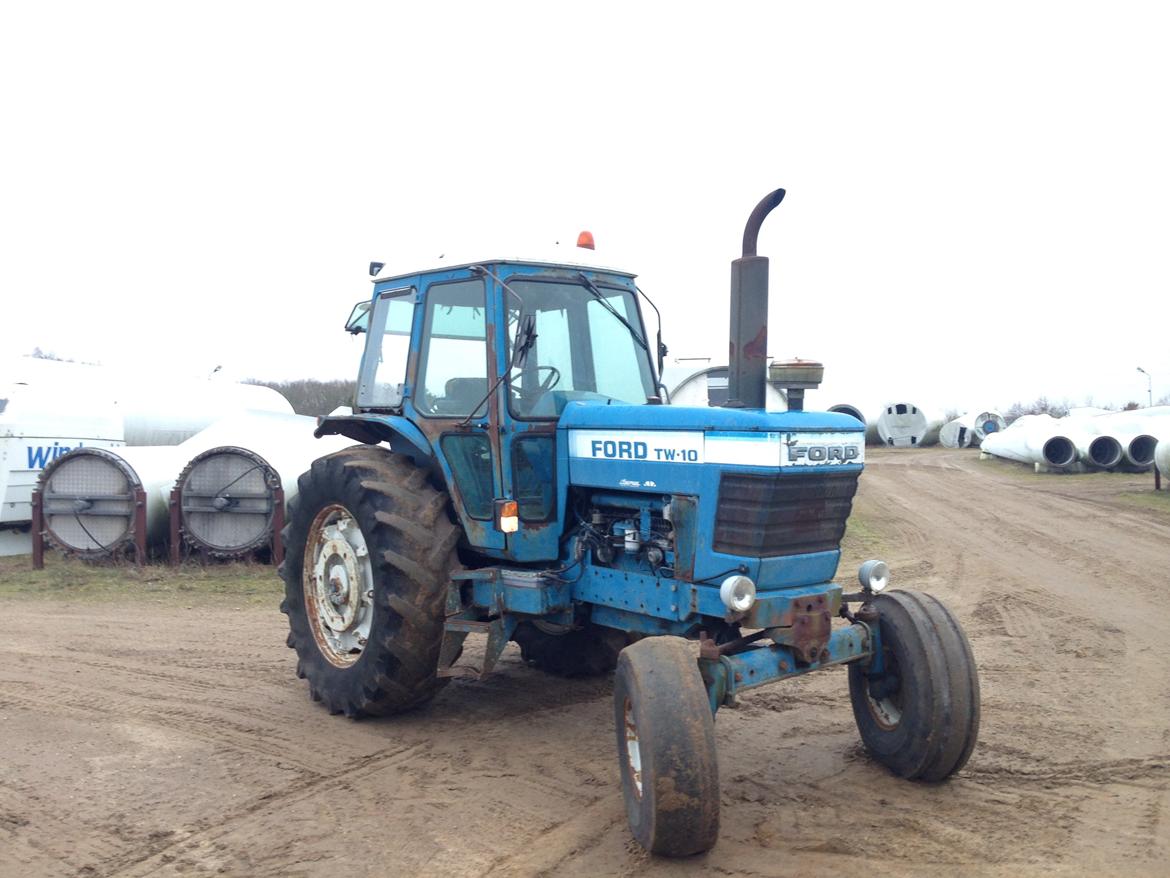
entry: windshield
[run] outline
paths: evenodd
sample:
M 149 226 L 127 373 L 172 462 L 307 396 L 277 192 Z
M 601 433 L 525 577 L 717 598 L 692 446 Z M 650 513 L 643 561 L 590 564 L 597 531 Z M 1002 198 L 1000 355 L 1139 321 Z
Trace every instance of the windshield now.
M 507 285 L 523 303 L 524 316 L 533 318 L 534 337 L 523 363 L 510 371 L 510 406 L 515 417 L 537 419 L 558 417 L 567 402 L 575 400 L 603 400 L 643 405 L 654 392 L 649 356 L 645 348 L 644 333 L 632 291 L 604 286 L 595 286 L 596 294 L 583 284 L 512 279 Z M 514 342 L 520 315 L 520 303 L 508 296 L 509 353 Z

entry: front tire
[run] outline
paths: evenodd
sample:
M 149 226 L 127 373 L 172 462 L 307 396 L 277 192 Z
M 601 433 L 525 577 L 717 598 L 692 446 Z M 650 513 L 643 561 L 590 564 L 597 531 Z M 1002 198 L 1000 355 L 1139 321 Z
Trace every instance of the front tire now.
M 448 496 L 430 485 L 425 471 L 378 447 L 356 447 L 316 460 L 298 482 L 298 495 L 289 503 L 289 522 L 282 535 L 287 554 L 279 570 L 286 587 L 281 609 L 289 620 L 288 645 L 297 651 L 297 675 L 308 679 L 311 697 L 333 712 L 353 717 L 393 714 L 416 706 L 431 698 L 445 682 L 436 675 L 444 628 L 444 608 L 451 569 L 458 564 L 455 549 L 461 532 L 448 518 Z
M 614 690 L 615 723 L 622 787 L 630 829 L 637 841 L 650 852 L 677 858 L 710 850 L 718 839 L 720 798 L 712 709 L 694 655 L 683 639 L 656 635 L 639 641 L 623 650 L 618 661 Z
M 972 649 L 957 619 L 932 595 L 903 590 L 879 594 L 872 602 L 880 614 L 879 627 L 884 673 L 870 676 L 867 667 L 855 662 L 849 666 L 849 686 L 854 715 L 863 742 L 870 755 L 901 777 L 932 782 L 943 781 L 965 765 L 977 741 L 980 718 L 980 690 Z

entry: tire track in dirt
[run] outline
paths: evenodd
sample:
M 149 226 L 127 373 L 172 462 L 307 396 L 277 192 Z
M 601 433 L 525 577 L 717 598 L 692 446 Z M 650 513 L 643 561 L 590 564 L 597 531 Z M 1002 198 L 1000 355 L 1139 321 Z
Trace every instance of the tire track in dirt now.
M 264 792 L 233 810 L 197 822 L 183 838 L 156 845 L 147 846 L 101 863 L 100 875 L 111 877 L 148 875 L 161 866 L 174 861 L 182 850 L 194 849 L 232 831 L 238 824 L 266 811 L 277 811 L 296 801 L 312 798 L 321 786 L 329 784 L 344 785 L 346 781 L 397 762 L 407 761 L 411 755 L 425 749 L 426 744 L 414 744 L 407 746 L 388 749 L 384 752 L 361 758 L 340 771 L 330 774 L 319 774 L 294 780 L 285 790 Z
M 169 876 L 205 872 L 243 876 L 428 875 L 798 875 L 809 878 L 861 871 L 874 875 L 1164 874 L 1170 851 L 1170 689 L 1159 644 L 1170 613 L 1161 603 L 1170 521 L 1112 501 L 1110 491 L 1133 490 L 1138 480 L 1036 479 L 978 461 L 976 453 L 874 450 L 855 504 L 883 543 L 898 585 L 932 591 L 955 609 L 972 640 L 983 683 L 983 733 L 971 761 L 950 783 L 930 787 L 899 780 L 872 762 L 857 742 L 843 672 L 820 673 L 745 695 L 740 710 L 721 711 L 717 722 L 723 807 L 721 841 L 710 855 L 679 863 L 648 857 L 629 839 L 615 767 L 609 680 L 561 681 L 532 672 L 509 649 L 493 678 L 455 682 L 422 710 L 385 720 L 355 722 L 325 715 L 295 678 L 282 620 L 271 610 L 205 609 L 198 614 L 126 601 L 91 606 L 5 602 L 6 637 L 0 644 L 0 751 L 20 756 L 0 771 L 0 875 Z

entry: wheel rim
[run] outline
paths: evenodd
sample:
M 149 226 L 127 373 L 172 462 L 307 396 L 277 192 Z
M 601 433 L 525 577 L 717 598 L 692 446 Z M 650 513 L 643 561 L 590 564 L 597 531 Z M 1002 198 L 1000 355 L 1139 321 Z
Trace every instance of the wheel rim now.
M 325 507 L 318 513 L 310 527 L 304 562 L 303 585 L 308 621 L 319 650 L 329 662 L 338 667 L 348 667 L 359 659 L 368 640 L 373 617 L 373 577 L 367 544 L 356 519 L 344 506 L 334 504 Z
M 627 767 L 636 795 L 641 798 L 643 789 L 642 776 L 642 766 L 638 733 L 634 719 L 631 701 L 627 698 L 624 703 L 624 724 L 626 747 L 626 759 Z
M 901 677 L 898 671 L 897 661 L 892 651 L 883 647 L 882 657 L 885 670 L 883 676 L 894 680 L 896 685 L 895 690 L 877 699 L 871 694 L 868 682 L 865 687 L 866 702 L 871 715 L 879 727 L 888 732 L 898 727 L 902 717 L 902 702 Z

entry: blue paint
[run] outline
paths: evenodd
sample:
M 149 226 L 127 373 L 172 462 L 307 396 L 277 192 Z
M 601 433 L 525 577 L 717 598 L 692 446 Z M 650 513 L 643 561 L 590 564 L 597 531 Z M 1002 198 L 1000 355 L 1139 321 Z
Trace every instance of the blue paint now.
M 75 449 L 85 447 L 83 442 L 79 442 L 76 446 L 62 445 L 55 440 L 51 446 L 26 446 L 27 458 L 27 468 L 31 470 L 42 469 L 49 463 Z
M 871 633 L 862 622 L 832 630 L 826 648 L 830 656 L 827 660 L 805 664 L 798 662 L 792 649 L 784 644 L 752 645 L 735 654 L 714 659 L 700 659 L 699 663 L 713 713 L 722 705 L 733 704 L 739 693 L 783 679 L 800 675 L 823 668 L 867 658 L 871 653 Z

